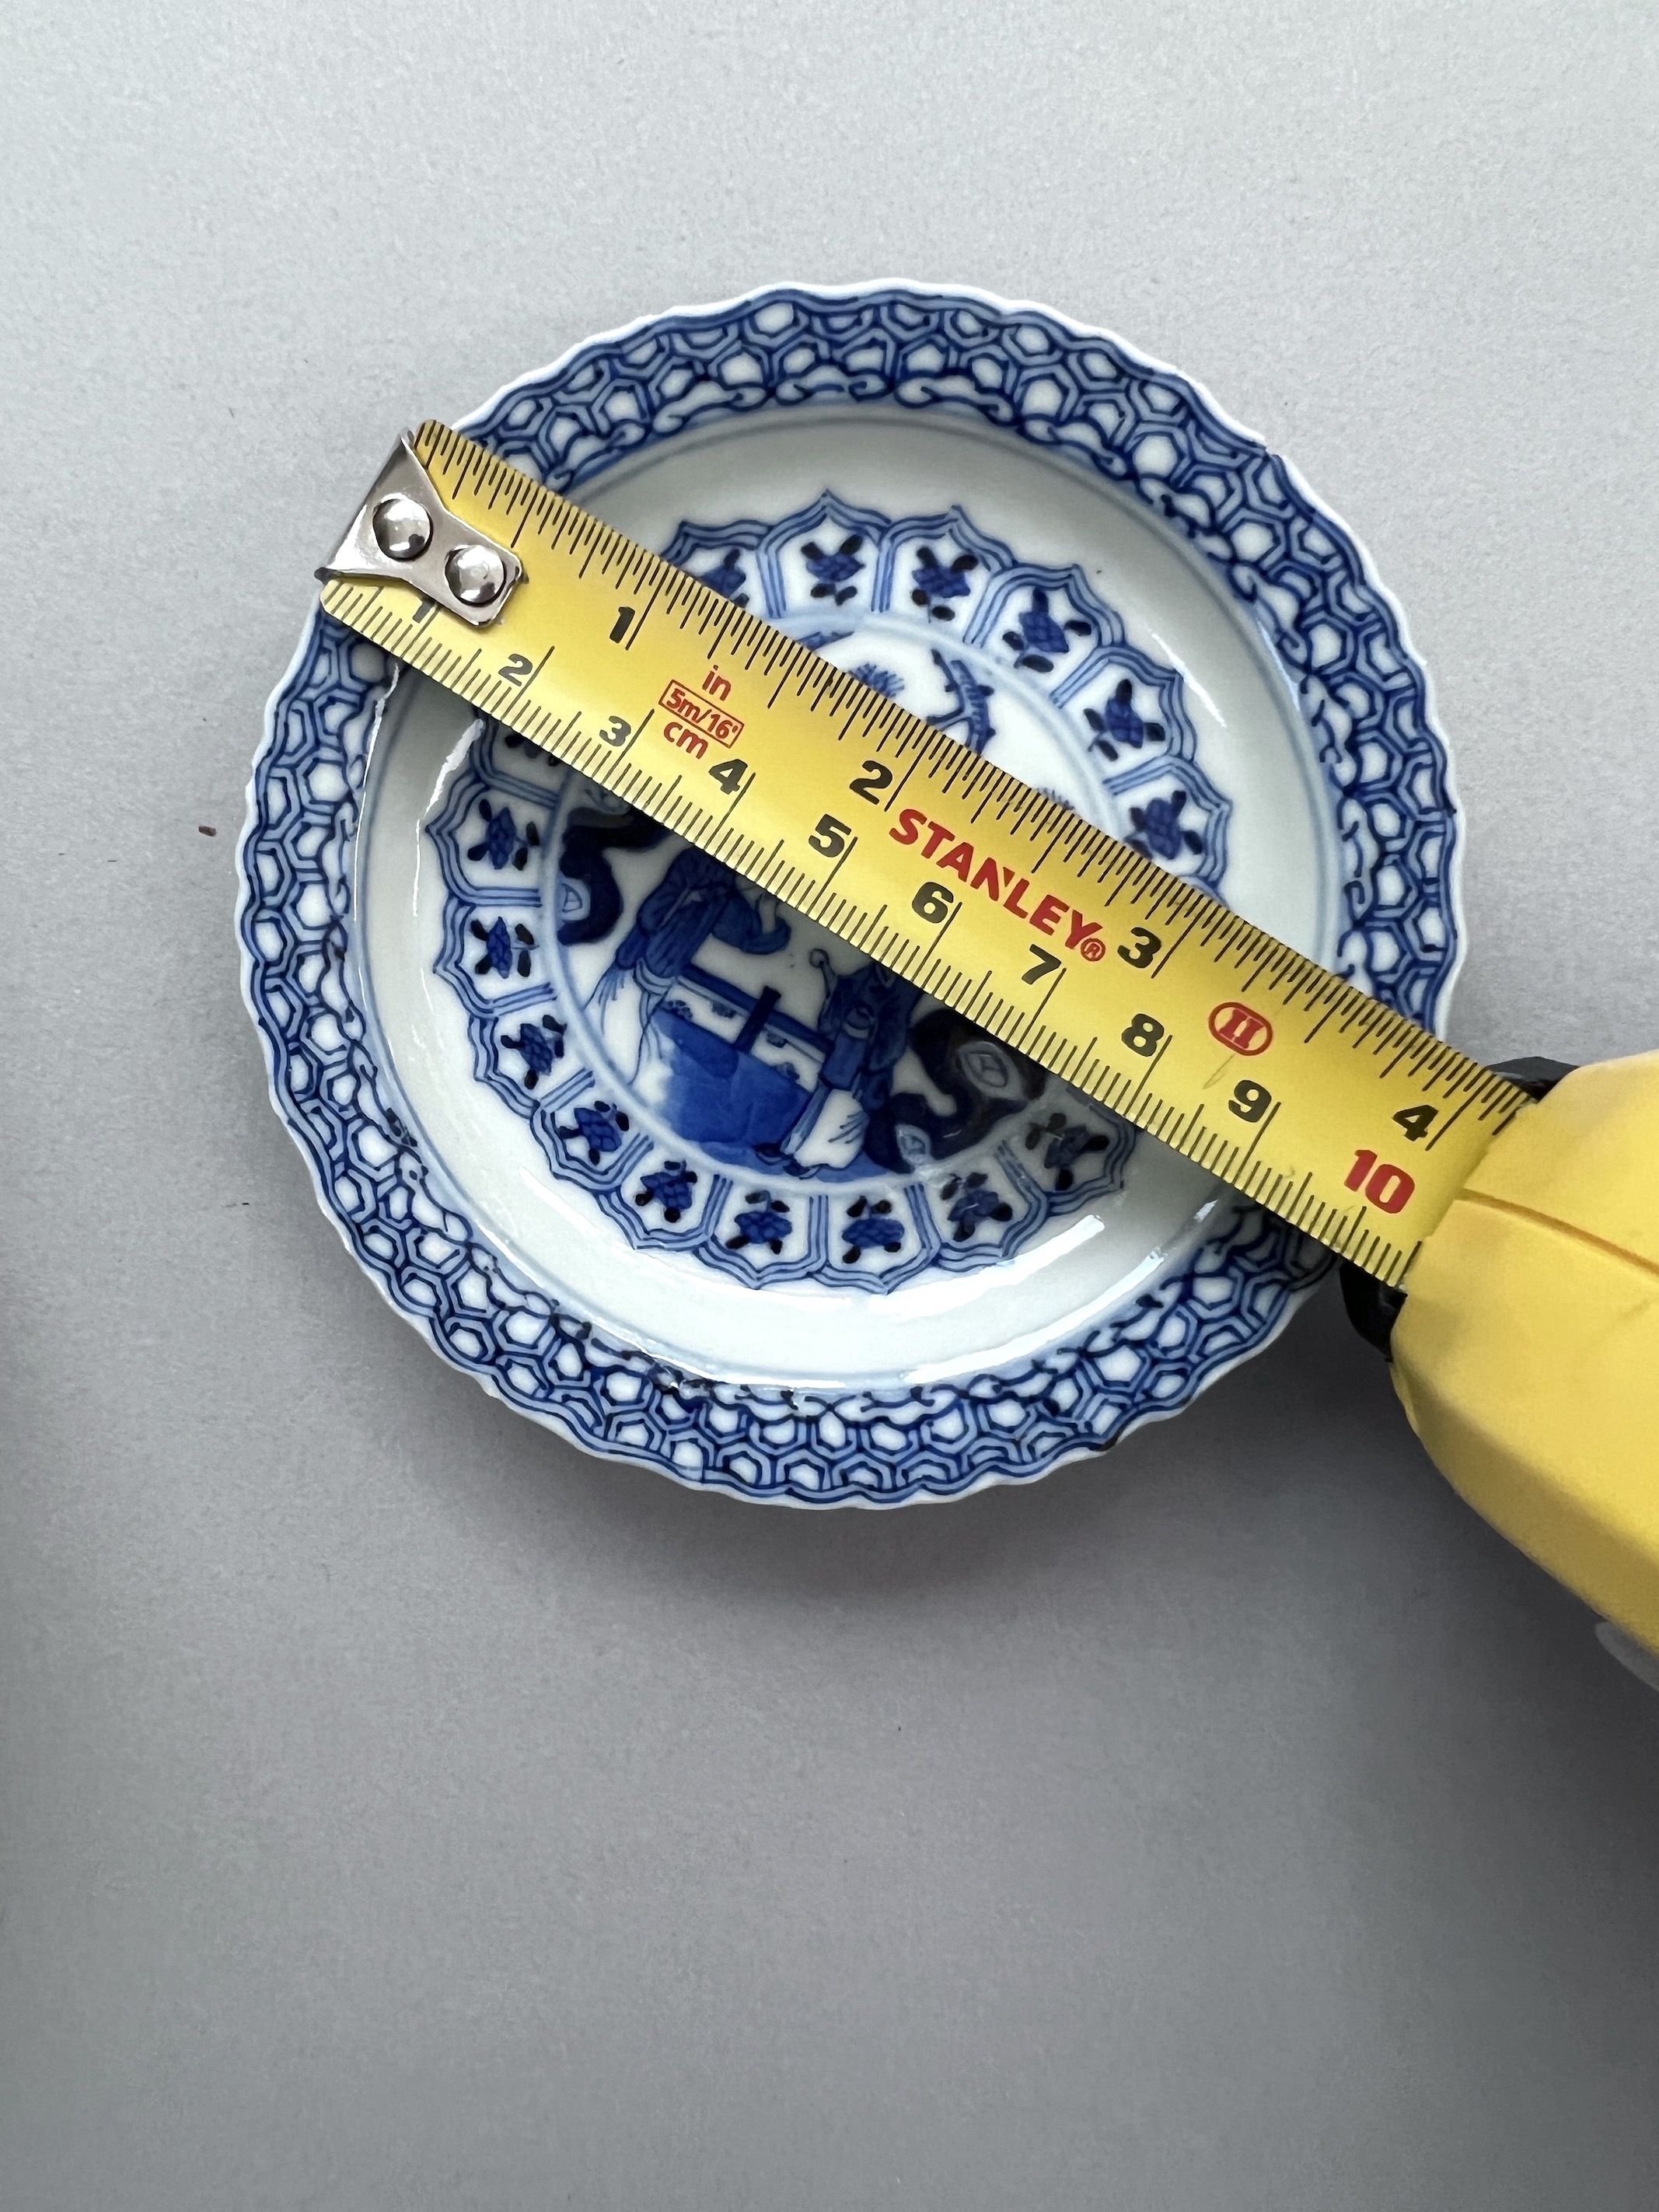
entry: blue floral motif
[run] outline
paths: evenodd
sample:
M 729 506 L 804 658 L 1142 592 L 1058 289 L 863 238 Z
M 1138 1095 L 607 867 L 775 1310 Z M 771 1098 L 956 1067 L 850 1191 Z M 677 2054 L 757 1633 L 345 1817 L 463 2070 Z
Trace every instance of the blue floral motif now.
M 1070 653 L 1073 637 L 1091 635 L 1092 625 L 1079 617 L 1067 618 L 1062 627 L 1049 613 L 1049 596 L 1047 589 L 1033 587 L 1030 606 L 1017 616 L 1018 629 L 1004 633 L 1003 642 L 1018 654 L 1017 665 L 1045 674 L 1052 672 L 1055 659 Z
M 814 599 L 830 598 L 839 607 L 855 596 L 855 587 L 849 580 L 863 570 L 864 563 L 856 557 L 864 541 L 856 532 L 845 538 L 835 552 L 825 552 L 814 542 L 808 542 L 802 550 L 806 567 L 816 580 L 810 593 Z
M 509 929 L 505 919 L 500 916 L 487 928 L 477 919 L 471 923 L 471 934 L 483 945 L 483 954 L 474 962 L 474 973 L 482 975 L 492 971 L 505 979 L 515 969 L 521 977 L 528 976 L 531 971 L 530 954 L 538 941 L 526 926 L 520 922 Z
M 540 845 L 539 830 L 533 822 L 528 823 L 521 836 L 509 808 L 492 809 L 489 799 L 480 799 L 479 811 L 486 829 L 483 839 L 468 848 L 467 858 L 475 862 L 483 860 L 498 871 L 511 862 L 515 870 L 524 871 L 531 851 Z
M 1110 1140 L 1106 1135 L 1081 1122 L 1070 1121 L 1064 1113 L 1055 1112 L 1041 1123 L 1034 1123 L 1028 1128 L 1024 1146 L 1029 1152 L 1043 1145 L 1042 1166 L 1054 1176 L 1054 1188 L 1063 1193 L 1072 1188 L 1075 1181 L 1073 1171 L 1078 1162 L 1089 1153 L 1106 1151 Z
M 955 556 L 947 568 L 930 545 L 920 548 L 910 595 L 913 604 L 926 608 L 933 618 L 948 622 L 954 620 L 956 609 L 950 603 L 970 593 L 970 574 L 979 564 L 978 556 L 969 551 Z
M 541 1079 L 549 1074 L 565 1051 L 565 1024 L 549 1013 L 542 1015 L 538 1026 L 532 1027 L 528 1019 L 522 1023 L 516 1036 L 501 1035 L 502 1047 L 521 1056 L 526 1063 L 521 1079 L 525 1090 L 534 1091 Z
M 1091 748 L 1103 752 L 1109 762 L 1115 762 L 1121 748 L 1139 750 L 1146 742 L 1162 742 L 1165 734 L 1163 726 L 1156 720 L 1144 720 L 1134 709 L 1133 681 L 1126 678 L 1120 681 L 1103 712 L 1091 706 L 1085 708 L 1085 720 L 1094 733 Z
M 629 1116 L 609 1101 L 599 1100 L 589 1105 L 579 1105 L 574 1109 L 574 1127 L 560 1127 L 558 1134 L 568 1141 L 578 1141 L 586 1146 L 590 1164 L 598 1166 L 605 1154 L 619 1150 L 630 1124 Z
M 1203 839 L 1179 820 L 1188 799 L 1185 791 L 1176 787 L 1167 797 L 1151 798 L 1144 806 L 1131 806 L 1129 815 L 1136 833 L 1125 841 L 1144 856 L 1165 861 L 1177 859 L 1184 851 L 1200 854 L 1203 849 Z
M 967 1242 L 983 1221 L 1005 1222 L 1012 1218 L 1012 1208 L 981 1171 L 974 1171 L 963 1179 L 953 1178 L 942 1186 L 941 1197 L 953 1200 L 948 1216 L 956 1242 Z
M 901 1248 L 906 1237 L 903 1224 L 893 1218 L 891 1201 L 884 1199 L 872 1202 L 860 1197 L 849 1208 L 843 1226 L 843 1264 L 854 1265 L 868 1250 L 896 1251 Z
M 240 855 L 244 987 L 268 1056 L 273 1099 L 308 1161 L 321 1202 L 359 1262 L 440 1354 L 515 1407 L 594 1452 L 664 1469 L 688 1484 L 819 1506 L 956 1494 L 987 1481 L 1027 1480 L 1170 1410 L 1272 1334 L 1323 1269 L 1323 1256 L 1282 1224 L 1225 1199 L 1199 1248 L 1087 1335 L 962 1381 L 817 1390 L 709 1381 L 617 1339 L 499 1251 L 447 1194 L 447 1172 L 407 1107 L 357 977 L 352 870 L 360 793 L 386 674 L 383 657 L 317 611 L 268 715 Z M 1296 688 L 1332 808 L 1344 821 L 1342 970 L 1419 1021 L 1435 1022 L 1461 940 L 1453 885 L 1458 833 L 1421 669 L 1359 549 L 1280 462 L 1173 372 L 1041 310 L 892 286 L 828 295 L 783 287 L 725 307 L 671 316 L 580 349 L 550 371 L 509 388 L 465 427 L 488 447 L 565 492 L 594 478 L 623 454 L 765 406 L 878 404 L 966 412 L 1112 481 L 1188 544 L 1255 622 Z
M 750 1192 L 745 1210 L 735 1215 L 735 1234 L 726 1241 L 726 1249 L 740 1252 L 750 1244 L 768 1248 L 775 1256 L 781 1253 L 792 1229 L 788 1200 L 775 1198 L 763 1190 Z
M 740 607 L 748 606 L 750 595 L 744 588 L 744 577 L 738 547 L 728 548 L 721 562 L 714 568 L 701 574 L 697 580 Z
M 672 1225 L 692 1204 L 694 1187 L 698 1180 L 697 1173 L 683 1160 L 668 1161 L 662 1169 L 641 1176 L 641 1188 L 634 1199 L 636 1206 L 644 1210 L 654 1203 L 661 1206 L 665 1220 Z

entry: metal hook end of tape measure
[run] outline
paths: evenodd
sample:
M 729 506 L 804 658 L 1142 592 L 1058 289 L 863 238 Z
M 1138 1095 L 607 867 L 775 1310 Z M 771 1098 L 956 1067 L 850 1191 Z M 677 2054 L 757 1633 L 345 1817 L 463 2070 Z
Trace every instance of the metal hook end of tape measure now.
M 315 572 L 321 581 L 343 577 L 367 577 L 409 584 L 434 605 L 477 629 L 495 622 L 525 572 L 515 553 L 456 516 L 445 504 L 405 433 L 399 439 L 331 558 Z

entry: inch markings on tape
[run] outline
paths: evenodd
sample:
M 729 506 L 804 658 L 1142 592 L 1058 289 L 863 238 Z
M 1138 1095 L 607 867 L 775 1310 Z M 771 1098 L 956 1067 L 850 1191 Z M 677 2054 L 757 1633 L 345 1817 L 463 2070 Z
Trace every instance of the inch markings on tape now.
M 1397 1284 L 1492 1139 L 1528 1103 L 1520 1091 L 1133 850 L 445 426 L 425 423 L 412 443 L 447 514 L 514 560 L 499 614 L 486 625 L 393 577 L 333 574 L 322 595 L 328 613 L 978 1024 L 1016 1049 L 1389 1284 Z

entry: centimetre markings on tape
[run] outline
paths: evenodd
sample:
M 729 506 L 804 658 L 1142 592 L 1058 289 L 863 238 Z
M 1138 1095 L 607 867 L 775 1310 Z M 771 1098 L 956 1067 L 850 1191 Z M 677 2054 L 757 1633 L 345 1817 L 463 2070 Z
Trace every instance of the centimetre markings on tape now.
M 1132 849 L 444 425 L 428 422 L 411 442 L 447 515 L 516 556 L 522 568 L 494 621 L 451 611 L 408 581 L 332 571 L 322 596 L 327 612 L 1117 1113 L 1389 1284 L 1396 1285 L 1495 1134 L 1528 1103 L 1522 1092 Z

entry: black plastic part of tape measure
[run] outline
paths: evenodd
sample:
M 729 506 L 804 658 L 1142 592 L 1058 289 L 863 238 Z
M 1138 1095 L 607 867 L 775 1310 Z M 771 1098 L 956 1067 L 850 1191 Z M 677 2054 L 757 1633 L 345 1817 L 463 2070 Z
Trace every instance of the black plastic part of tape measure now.
M 1346 1316 L 1358 1333 L 1386 1358 L 1391 1358 L 1391 1333 L 1407 1295 L 1404 1289 L 1387 1285 L 1343 1259 L 1339 1264 L 1339 1279 Z M 1508 1079 L 1534 1101 L 1541 1099 L 1565 1076 L 1574 1071 L 1572 1065 L 1538 1056 L 1527 1056 L 1493 1065 L 1491 1072 Z

